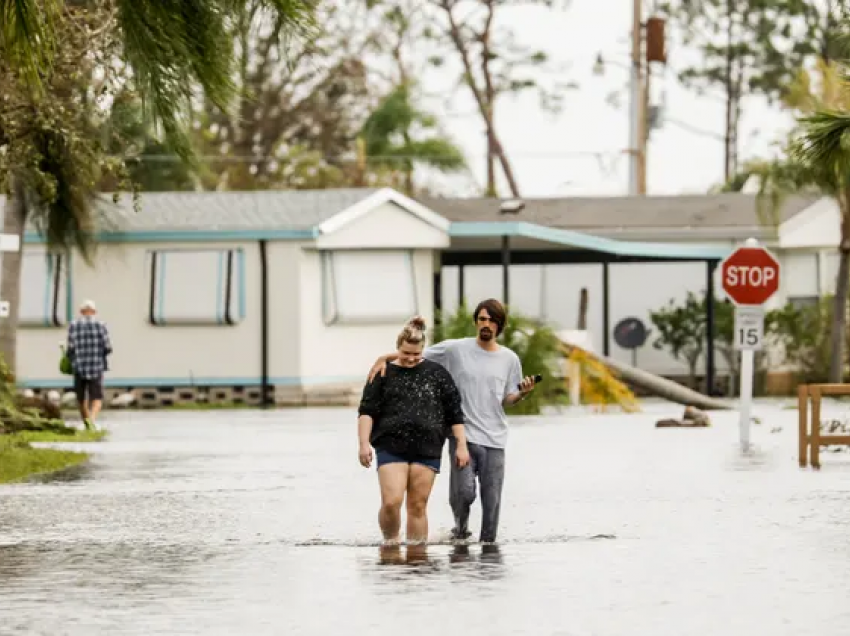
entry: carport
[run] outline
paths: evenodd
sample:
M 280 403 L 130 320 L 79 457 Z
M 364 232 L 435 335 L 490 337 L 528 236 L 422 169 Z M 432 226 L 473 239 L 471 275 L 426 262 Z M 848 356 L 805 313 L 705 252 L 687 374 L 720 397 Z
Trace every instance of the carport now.
M 714 273 L 719 262 L 731 251 L 731 247 L 666 242 L 656 243 L 617 240 L 569 230 L 547 227 L 533 223 L 504 221 L 506 222 L 453 222 L 450 228 L 451 246 L 441 253 L 440 268 L 435 275 L 434 294 L 435 308 L 440 309 L 442 304 L 442 266 L 458 266 L 459 304 L 464 298 L 464 268 L 468 266 L 502 265 L 502 300 L 509 306 L 509 267 L 513 265 L 580 264 L 599 264 L 602 268 L 602 294 L 603 352 L 605 356 L 610 356 L 610 287 L 609 266 L 614 263 L 685 262 L 705 262 L 706 308 L 706 338 L 709 345 L 715 340 L 714 311 L 715 294 Z M 706 392 L 710 394 L 715 381 L 715 367 L 714 346 L 707 346 L 705 360 Z

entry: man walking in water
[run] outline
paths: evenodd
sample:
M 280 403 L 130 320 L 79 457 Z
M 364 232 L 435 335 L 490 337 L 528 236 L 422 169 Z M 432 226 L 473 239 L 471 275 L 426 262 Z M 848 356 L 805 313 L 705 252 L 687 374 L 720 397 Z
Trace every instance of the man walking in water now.
M 78 403 L 78 407 L 86 429 L 96 428 L 95 421 L 102 407 L 103 393 L 103 376 L 108 367 L 106 358 L 113 352 L 107 326 L 95 317 L 96 313 L 95 302 L 87 300 L 80 306 L 81 317 L 73 321 L 69 326 L 66 351 L 73 368 L 74 388 Z
M 423 357 L 441 364 L 450 372 L 461 394 L 470 463 L 461 469 L 454 460 L 456 441 L 449 437 L 452 465 L 450 479 L 450 502 L 456 523 L 451 533 L 455 539 L 467 539 L 470 535 L 468 524 L 470 509 L 476 497 L 476 476 L 480 485 L 482 512 L 480 543 L 491 543 L 496 541 L 504 476 L 508 424 L 504 408 L 518 403 L 534 389 L 533 377 L 522 377 L 521 363 L 515 352 L 498 344 L 496 340 L 507 324 L 507 311 L 497 299 L 487 299 L 478 304 L 473 315 L 478 337 L 446 340 L 428 347 L 423 351 Z M 381 356 L 370 371 L 370 381 L 379 373 L 384 376 L 387 362 L 394 360 L 397 353 Z

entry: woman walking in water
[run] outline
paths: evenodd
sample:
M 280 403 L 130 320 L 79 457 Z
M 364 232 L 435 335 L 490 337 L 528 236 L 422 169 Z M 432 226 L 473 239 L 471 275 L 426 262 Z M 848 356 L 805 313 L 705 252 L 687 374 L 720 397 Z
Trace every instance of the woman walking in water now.
M 460 394 L 449 372 L 438 364 L 421 358 L 425 342 L 425 321 L 420 317 L 415 317 L 406 324 L 397 338 L 398 358 L 388 365 L 385 376 L 378 375 L 364 387 L 358 413 L 359 458 L 361 465 L 368 468 L 372 463 L 374 446 L 381 496 L 379 523 L 386 546 L 398 544 L 401 524 L 401 506 L 406 497 L 407 527 L 407 544 L 426 543 L 428 538 L 427 504 L 436 476 L 440 471 L 443 447 L 449 433 L 457 440 L 456 461 L 460 467 L 469 463 Z

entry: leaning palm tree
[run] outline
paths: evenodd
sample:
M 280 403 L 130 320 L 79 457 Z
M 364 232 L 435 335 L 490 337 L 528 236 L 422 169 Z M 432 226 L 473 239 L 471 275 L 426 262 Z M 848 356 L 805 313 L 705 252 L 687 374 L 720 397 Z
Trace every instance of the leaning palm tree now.
M 840 213 L 839 265 L 836 284 L 831 329 L 831 348 L 829 381 L 835 383 L 842 382 L 848 298 L 850 294 L 850 113 L 830 112 L 819 112 L 805 119 L 800 137 L 792 150 L 794 161 L 807 169 L 809 183 L 824 184 L 823 191 L 834 197 L 838 204 Z
M 0 179 L 8 196 L 3 217 L 3 233 L 21 235 L 30 222 L 46 237 L 50 249 L 78 248 L 90 264 L 99 224 L 96 185 L 107 171 L 126 175 L 124 157 L 108 157 L 104 149 L 113 146 L 115 132 L 104 123 L 99 104 L 129 86 L 142 97 L 144 116 L 177 154 L 191 164 L 195 159 L 186 129 L 192 104 L 199 91 L 220 109 L 228 112 L 236 89 L 232 79 L 237 41 L 232 35 L 241 16 L 264 11 L 279 45 L 285 45 L 289 37 L 309 35 L 313 27 L 311 0 L 22 0 L 0 0 L 0 169 Z M 14 374 L 20 289 L 21 253 L 7 253 L 3 257 L 0 296 L 11 303 L 11 315 L 0 323 L 0 351 Z
M 760 205 L 762 218 L 775 214 L 787 193 L 810 193 L 833 198 L 838 206 L 840 215 L 840 236 L 838 241 L 839 265 L 836 281 L 830 336 L 831 344 L 829 382 L 842 382 L 844 367 L 844 347 L 848 298 L 850 294 L 850 146 L 845 145 L 843 152 L 839 146 L 841 134 L 836 132 L 836 122 L 845 116 L 835 113 L 821 112 L 802 119 L 800 128 L 793 137 L 788 147 L 787 160 L 755 164 L 750 170 L 760 178 Z M 775 225 L 778 221 L 771 217 L 768 223 Z
M 832 313 L 829 382 L 841 382 L 843 378 L 848 296 L 850 292 L 850 83 L 848 77 L 850 66 L 845 62 L 819 59 L 813 71 L 801 70 L 784 95 L 784 104 L 798 115 L 797 125 L 791 133 L 782 158 L 774 161 L 755 161 L 748 164 L 743 172 L 725 185 L 724 190 L 741 190 L 749 179 L 754 178 L 759 182 L 758 210 L 762 223 L 774 227 L 779 223 L 778 212 L 785 197 L 791 194 L 809 194 L 832 197 L 840 210 L 841 226 L 838 247 L 840 258 Z M 850 19 L 839 42 L 850 59 Z
M 778 211 L 785 197 L 791 193 L 832 197 L 840 210 L 841 226 L 838 248 L 840 257 L 835 291 L 831 331 L 831 345 L 829 382 L 841 382 L 843 378 L 847 306 L 850 293 L 850 115 L 847 111 L 850 106 L 850 86 L 843 79 L 836 65 L 822 67 L 821 73 L 822 79 L 820 91 L 814 91 L 803 74 L 789 93 L 792 105 L 806 113 L 798 119 L 798 126 L 791 134 L 782 159 L 771 161 L 755 161 L 746 166 L 744 173 L 734 180 L 734 189 L 739 189 L 748 178 L 756 178 L 759 183 L 758 209 L 762 222 L 773 227 L 779 224 Z

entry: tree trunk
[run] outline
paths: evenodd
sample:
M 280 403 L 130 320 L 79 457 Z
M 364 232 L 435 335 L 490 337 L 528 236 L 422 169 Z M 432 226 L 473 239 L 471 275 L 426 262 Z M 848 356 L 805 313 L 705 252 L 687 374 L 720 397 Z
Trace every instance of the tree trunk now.
M 589 299 L 587 288 L 582 287 L 580 291 L 578 320 L 577 325 L 577 329 L 583 331 L 587 329 L 587 319 Z
M 682 405 L 695 407 L 702 410 L 732 410 L 732 405 L 726 402 L 709 397 L 673 381 L 647 372 L 611 358 L 584 351 L 587 355 L 596 358 L 612 371 L 621 380 L 648 391 L 654 395 Z M 563 349 L 567 354 L 574 348 L 570 345 L 562 342 Z
M 472 93 L 481 115 L 484 121 L 488 138 L 488 147 L 493 149 L 493 153 L 498 160 L 507 181 L 511 194 L 515 198 L 521 198 L 517 182 L 512 167 L 495 129 L 495 125 L 487 105 L 486 99 L 475 78 L 472 60 L 459 25 L 453 12 L 453 4 L 447 0 L 440 0 L 439 5 L 445 12 L 449 23 L 449 35 L 461 59 L 463 65 L 466 82 Z
M 16 375 L 16 363 L 17 333 L 19 316 L 20 284 L 22 265 L 23 241 L 26 213 L 26 204 L 24 187 L 20 180 L 11 177 L 11 194 L 6 200 L 3 216 L 3 234 L 15 234 L 21 238 L 21 249 L 15 252 L 3 252 L 0 256 L 0 299 L 8 301 L 10 306 L 9 317 L 0 318 L 0 352 L 12 376 Z
M 689 384 L 690 388 L 694 388 L 698 386 L 697 377 L 697 371 L 698 355 L 696 358 L 688 359 L 687 361 L 689 372 Z
M 414 165 L 412 160 L 406 159 L 403 164 L 404 180 L 403 192 L 410 197 L 415 197 L 414 170 Z M 404 129 L 403 136 L 405 147 L 410 148 L 412 147 L 412 138 L 409 129 Z
M 490 197 L 497 197 L 498 195 L 495 176 L 495 156 L 492 143 L 488 135 L 487 140 L 487 157 L 486 161 L 487 165 L 487 183 L 485 196 Z
M 831 329 L 831 345 L 830 364 L 828 380 L 831 383 L 841 383 L 843 379 L 844 361 L 844 341 L 846 337 L 846 318 L 848 299 L 848 292 L 850 292 L 850 238 L 843 238 L 840 248 L 840 255 L 839 268 L 834 299 Z M 846 229 L 842 228 L 842 234 L 846 233 Z M 847 220 L 842 224 L 847 226 Z
M 734 102 L 734 86 L 733 73 L 734 55 L 733 51 L 734 31 L 733 25 L 734 1 L 729 0 L 727 4 L 727 17 L 728 21 L 727 32 L 727 55 L 724 82 L 726 93 L 725 128 L 724 176 L 725 183 L 732 179 L 732 146 L 734 138 L 733 132 Z
M 488 0 L 486 4 L 488 12 L 484 25 L 480 33 L 481 52 L 480 66 L 484 83 L 484 95 L 487 111 L 485 118 L 492 122 L 494 121 L 494 108 L 496 93 L 490 69 L 490 64 L 493 58 L 490 46 L 490 40 L 495 13 L 495 4 L 493 0 Z M 487 158 L 487 184 L 485 196 L 490 197 L 498 197 L 496 179 L 496 157 L 494 143 L 489 132 L 486 136 Z

